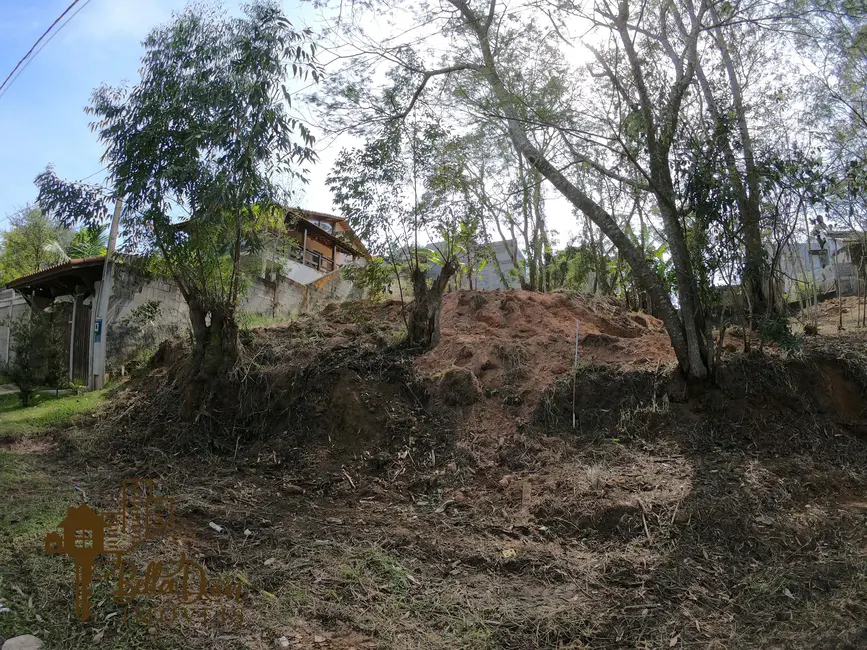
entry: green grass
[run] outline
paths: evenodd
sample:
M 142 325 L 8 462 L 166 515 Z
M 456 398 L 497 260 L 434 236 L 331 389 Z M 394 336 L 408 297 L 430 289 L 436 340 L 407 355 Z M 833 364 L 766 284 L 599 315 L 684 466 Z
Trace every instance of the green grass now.
M 282 315 L 274 316 L 243 312 L 238 316 L 238 324 L 241 329 L 251 329 L 257 327 L 285 324 L 292 321 L 291 315 Z
M 45 430 L 64 427 L 72 424 L 76 416 L 92 411 L 104 401 L 106 394 L 104 390 L 86 393 L 82 395 L 73 395 L 57 397 L 40 394 L 35 405 L 26 408 L 22 407 L 17 394 L 0 395 L 0 439 L 28 437 Z
M 37 440 L 33 444 L 17 445 L 0 444 L 0 595 L 0 600 L 12 610 L 0 616 L 0 640 L 23 634 L 33 634 L 43 639 L 46 648 L 65 650 L 92 648 L 100 650 L 127 650 L 137 648 L 179 648 L 178 640 L 168 633 L 154 636 L 148 633 L 148 626 L 134 621 L 122 626 L 120 615 L 110 616 L 119 610 L 112 598 L 110 585 L 97 580 L 91 600 L 94 614 L 89 622 L 81 623 L 74 615 L 74 566 L 68 558 L 44 553 L 44 537 L 65 518 L 68 507 L 81 503 L 81 497 L 72 488 L 79 469 Z M 57 397 L 41 396 L 39 404 L 26 408 L 21 407 L 16 394 L 0 396 L 0 441 L 25 441 L 41 431 L 72 424 L 74 417 L 95 409 L 105 398 L 105 390 L 78 396 Z M 99 640 L 101 630 L 105 638 Z

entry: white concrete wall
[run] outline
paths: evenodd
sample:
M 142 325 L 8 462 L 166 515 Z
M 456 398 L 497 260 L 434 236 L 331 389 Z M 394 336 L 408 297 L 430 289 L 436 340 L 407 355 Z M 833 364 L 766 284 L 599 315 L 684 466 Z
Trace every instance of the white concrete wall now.
M 317 270 L 293 260 L 289 260 L 284 262 L 284 272 L 286 277 L 300 284 L 305 285 L 315 281 L 323 277 L 323 274 Z

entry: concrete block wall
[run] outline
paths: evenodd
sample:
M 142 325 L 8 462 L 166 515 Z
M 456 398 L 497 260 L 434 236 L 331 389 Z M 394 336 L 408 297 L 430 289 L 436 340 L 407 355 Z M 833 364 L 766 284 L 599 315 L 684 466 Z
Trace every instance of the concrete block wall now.
M 250 313 L 263 314 L 273 316 L 287 316 L 318 309 L 329 303 L 363 298 L 363 292 L 351 282 L 344 279 L 339 268 L 313 282 L 306 284 L 301 284 L 287 277 L 278 274 L 273 281 L 257 277 L 252 279 L 242 302 L 241 309 Z
M 158 301 L 160 305 L 160 324 L 165 327 L 182 329 L 189 326 L 189 310 L 177 286 L 169 281 L 157 279 L 147 281 L 121 267 L 117 267 L 114 276 L 112 296 L 109 303 L 108 324 L 119 322 L 129 315 L 133 310 L 148 301 Z

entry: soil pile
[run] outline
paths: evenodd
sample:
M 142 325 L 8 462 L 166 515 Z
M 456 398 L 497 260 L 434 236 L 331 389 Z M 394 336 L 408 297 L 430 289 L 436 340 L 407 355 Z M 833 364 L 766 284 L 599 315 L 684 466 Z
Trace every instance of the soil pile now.
M 562 293 L 542 294 L 524 291 L 494 292 L 463 291 L 448 294 L 444 297 L 441 321 L 441 341 L 435 349 L 417 359 L 416 367 L 423 375 L 441 373 L 454 366 L 471 370 L 485 387 L 491 390 L 517 389 L 518 393 L 529 391 L 538 394 L 553 383 L 556 378 L 569 373 L 574 363 L 576 327 L 579 333 L 579 358 L 581 362 L 631 367 L 658 367 L 674 361 L 674 354 L 661 322 L 647 314 L 627 312 L 615 299 L 580 294 Z

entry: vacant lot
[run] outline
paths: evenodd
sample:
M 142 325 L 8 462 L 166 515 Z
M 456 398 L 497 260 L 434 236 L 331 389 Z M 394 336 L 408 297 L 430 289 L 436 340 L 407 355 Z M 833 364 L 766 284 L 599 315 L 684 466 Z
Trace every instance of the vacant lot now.
M 418 359 L 388 347 L 400 322 L 393 305 L 374 310 L 347 306 L 323 323 L 314 319 L 255 331 L 243 367 L 212 423 L 185 414 L 179 404 L 189 397 L 180 357 L 175 356 L 89 414 L 92 404 L 81 401 L 62 418 L 44 418 L 52 404 L 0 413 L 0 429 L 15 418 L 0 454 L 0 490 L 8 496 L 0 521 L 0 595 L 13 611 L 0 615 L 0 635 L 37 633 L 49 648 L 271 648 L 282 636 L 291 648 L 866 648 L 867 640 L 867 429 L 863 343 L 843 337 L 811 339 L 798 354 L 728 355 L 716 386 L 692 395 L 677 381 L 656 322 L 604 301 L 515 293 L 495 296 L 449 295 L 440 347 Z M 83 625 L 74 618 L 72 561 L 42 553 L 42 538 L 63 516 L 67 506 L 86 500 L 100 512 L 116 509 L 122 477 L 156 478 L 160 493 L 175 498 L 177 523 L 163 538 L 140 546 L 135 558 L 171 561 L 182 551 L 225 580 L 245 584 L 242 625 L 180 619 L 169 625 L 127 620 L 111 596 L 112 580 L 95 581 L 92 619 Z M 582 363 L 573 385 L 570 369 L 575 317 L 585 323 Z M 70 425 L 72 410 L 85 411 Z

